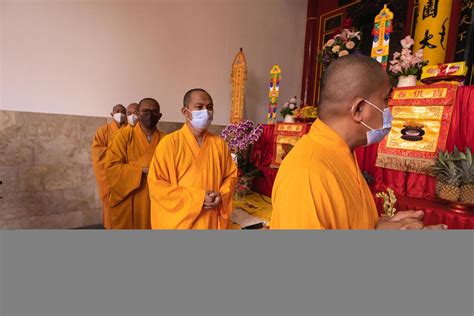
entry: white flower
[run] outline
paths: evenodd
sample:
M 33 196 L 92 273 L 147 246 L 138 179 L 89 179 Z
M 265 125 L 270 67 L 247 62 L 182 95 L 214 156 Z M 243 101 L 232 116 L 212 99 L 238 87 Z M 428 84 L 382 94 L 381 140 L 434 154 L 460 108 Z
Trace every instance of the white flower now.
M 334 41 L 335 43 L 334 39 L 331 39 L 327 41 L 326 46 L 330 46 L 334 45 Z
M 351 41 L 348 41 L 346 44 L 346 48 L 349 49 L 353 49 L 355 47 L 355 43 Z
M 340 51 L 340 47 L 341 46 L 337 45 L 333 47 L 332 50 L 333 53 L 338 53 Z
M 338 56 L 341 57 L 345 56 L 349 54 L 347 50 L 341 50 L 343 51 L 339 52 Z

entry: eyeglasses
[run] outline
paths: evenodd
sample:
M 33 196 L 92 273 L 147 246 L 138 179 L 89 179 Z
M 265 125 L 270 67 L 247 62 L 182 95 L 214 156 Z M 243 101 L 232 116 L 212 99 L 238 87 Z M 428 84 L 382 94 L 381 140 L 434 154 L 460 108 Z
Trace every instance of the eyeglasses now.
M 150 115 L 148 114 L 152 113 L 156 115 L 159 115 L 160 114 L 160 110 L 153 110 L 145 109 L 141 109 L 140 112 L 141 115 Z

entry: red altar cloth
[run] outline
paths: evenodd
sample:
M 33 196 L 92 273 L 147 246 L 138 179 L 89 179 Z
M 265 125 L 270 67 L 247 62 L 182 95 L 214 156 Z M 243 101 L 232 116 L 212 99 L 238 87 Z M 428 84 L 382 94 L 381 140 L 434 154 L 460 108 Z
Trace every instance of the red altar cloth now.
M 363 148 L 356 149 L 356 153 L 361 170 L 365 171 L 374 176 L 375 182 L 373 190 L 377 192 L 385 190 L 387 186 L 391 187 L 398 196 L 397 210 L 425 210 L 424 224 L 447 224 L 450 229 L 474 229 L 474 212 L 468 213 L 459 213 L 447 204 L 433 200 L 435 189 L 435 179 L 429 176 L 413 173 L 409 173 L 375 167 L 377 151 L 377 144 Z M 453 150 L 455 144 L 461 151 L 467 147 L 474 148 L 474 86 L 459 87 L 453 111 L 451 128 L 448 134 L 446 149 Z M 277 173 L 277 169 L 270 168 L 272 158 L 274 125 L 264 125 L 264 134 L 254 146 L 252 160 L 263 173 L 263 177 L 259 177 L 254 180 L 253 190 L 271 197 L 272 186 Z M 378 210 L 382 210 L 382 202 L 377 199 Z
M 254 179 L 253 186 L 254 191 L 265 195 L 271 197 L 272 187 L 278 170 L 270 167 L 272 160 L 273 148 L 273 144 L 274 124 L 265 124 L 263 126 L 264 130 L 262 135 L 258 141 L 254 144 L 252 153 L 251 158 L 256 167 L 260 169 L 264 176 L 257 177 Z
M 400 211 L 411 210 L 421 210 L 425 213 L 423 221 L 425 225 L 444 224 L 448 225 L 448 229 L 474 229 L 474 211 L 470 212 L 457 210 L 446 203 L 441 201 L 417 199 L 404 196 L 397 196 L 397 201 L 395 208 Z M 381 199 L 375 198 L 375 190 L 373 190 L 375 200 L 380 214 L 383 212 L 383 200 Z
M 405 172 L 376 167 L 375 164 L 377 153 L 377 145 L 373 145 L 366 147 L 357 149 L 356 153 L 361 170 L 373 175 L 375 181 L 374 186 L 376 191 L 384 191 L 388 187 L 392 188 L 396 194 L 416 198 L 430 199 L 435 197 L 435 178 L 421 174 Z M 454 106 L 451 125 L 446 145 L 446 149 L 452 151 L 455 145 L 461 150 L 465 150 L 465 147 L 474 148 L 474 86 L 458 87 L 457 97 Z

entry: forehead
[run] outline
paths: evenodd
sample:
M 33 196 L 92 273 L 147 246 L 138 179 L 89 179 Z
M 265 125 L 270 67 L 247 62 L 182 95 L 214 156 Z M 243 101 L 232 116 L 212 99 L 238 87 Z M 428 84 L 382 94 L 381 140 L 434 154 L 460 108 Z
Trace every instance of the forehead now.
M 199 103 L 208 104 L 212 103 L 212 101 L 208 94 L 204 92 L 200 91 L 198 91 L 193 93 L 192 92 L 190 99 L 190 103 Z
M 122 105 L 117 105 L 113 107 L 113 112 L 121 112 L 125 110 L 125 107 Z
M 133 103 L 129 105 L 128 104 L 127 110 L 132 111 L 134 111 L 138 109 L 138 104 L 134 103 Z
M 140 106 L 140 109 L 149 109 L 153 110 L 154 109 L 158 109 L 160 108 L 159 104 L 155 103 L 156 102 L 145 100 L 147 101 L 143 101 Z

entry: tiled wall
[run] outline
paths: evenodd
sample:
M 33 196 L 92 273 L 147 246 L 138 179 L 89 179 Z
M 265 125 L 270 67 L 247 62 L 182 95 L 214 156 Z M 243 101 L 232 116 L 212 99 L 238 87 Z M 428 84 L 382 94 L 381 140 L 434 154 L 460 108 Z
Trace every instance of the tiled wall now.
M 97 128 L 107 123 L 107 118 L 9 111 L 0 111 L 0 229 L 62 228 L 74 228 L 98 224 L 102 222 L 101 205 L 97 192 L 90 156 L 91 142 Z M 182 123 L 160 122 L 158 128 L 168 133 L 181 127 Z M 219 133 L 223 126 L 212 126 L 211 131 Z

